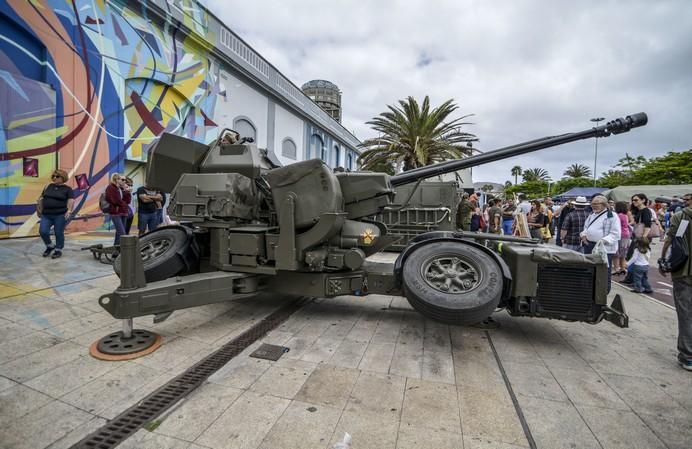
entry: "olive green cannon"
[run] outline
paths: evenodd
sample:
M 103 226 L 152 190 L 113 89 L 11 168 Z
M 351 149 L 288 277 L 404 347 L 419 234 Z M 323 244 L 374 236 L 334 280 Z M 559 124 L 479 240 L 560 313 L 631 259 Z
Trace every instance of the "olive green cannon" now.
M 394 176 L 371 172 L 335 172 L 317 158 L 281 167 L 272 154 L 248 142 L 228 143 L 221 138 L 207 145 L 165 133 L 151 150 L 147 171 L 147 184 L 171 193 L 168 213 L 179 225 L 162 227 L 146 235 L 114 261 L 115 271 L 122 274 L 122 286 L 99 299 L 102 306 L 116 318 L 128 319 L 149 314 L 162 321 L 175 310 L 243 297 L 265 291 L 315 297 L 379 293 L 405 296 L 414 308 L 425 316 L 447 323 L 466 324 L 479 322 L 501 307 L 516 316 L 529 316 L 595 323 L 605 319 L 625 328 L 628 320 L 619 298 L 607 305 L 607 264 L 600 258 L 517 237 L 447 231 L 426 233 L 413 238 L 393 262 L 381 261 L 375 255 L 395 241 L 384 224 L 372 219 L 393 201 L 394 187 L 415 183 L 426 178 L 588 138 L 603 138 L 647 124 L 647 114 L 637 113 L 583 131 L 542 138 L 464 158 L 415 169 Z

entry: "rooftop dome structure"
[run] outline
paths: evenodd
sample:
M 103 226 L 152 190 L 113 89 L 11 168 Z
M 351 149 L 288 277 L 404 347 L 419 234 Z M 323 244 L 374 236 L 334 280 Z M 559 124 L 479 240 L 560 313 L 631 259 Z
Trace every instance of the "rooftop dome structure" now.
M 303 84 L 301 88 L 304 94 L 311 98 L 316 103 L 335 120 L 340 123 L 341 119 L 341 92 L 336 84 L 326 80 L 312 80 Z

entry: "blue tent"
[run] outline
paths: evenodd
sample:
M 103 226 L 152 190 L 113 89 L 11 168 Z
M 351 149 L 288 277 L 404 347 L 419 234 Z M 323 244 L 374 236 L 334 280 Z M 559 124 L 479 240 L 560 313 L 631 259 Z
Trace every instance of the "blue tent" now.
M 599 187 L 575 187 L 566 192 L 552 198 L 555 201 L 563 202 L 567 200 L 576 198 L 578 196 L 584 196 L 588 201 L 594 196 L 600 194 L 607 189 Z

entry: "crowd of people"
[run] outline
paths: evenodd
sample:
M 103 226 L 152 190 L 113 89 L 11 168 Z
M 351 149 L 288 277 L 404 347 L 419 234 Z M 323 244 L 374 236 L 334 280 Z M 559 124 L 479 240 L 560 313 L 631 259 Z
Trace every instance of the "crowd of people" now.
M 467 231 L 478 232 L 476 231 L 508 235 L 513 235 L 536 238 L 547 242 L 552 236 L 552 226 L 555 207 L 550 197 L 540 200 L 528 201 L 525 196 L 520 196 L 518 204 L 510 199 L 503 200 L 499 198 L 492 198 L 481 208 L 480 201 L 481 195 L 477 193 L 472 194 L 464 193 L 457 207 L 457 225 L 459 229 Z M 517 219 L 520 212 L 526 219 L 527 226 L 524 230 L 521 224 L 524 221 Z
M 620 282 L 631 286 L 631 291 L 639 293 L 652 293 L 653 289 L 648 279 L 651 262 L 651 244 L 658 238 L 665 241 L 662 251 L 662 257 L 666 258 L 671 242 L 677 237 L 682 238 L 688 254 L 692 254 L 692 193 L 685 194 L 682 198 L 674 197 L 668 202 L 657 202 L 650 199 L 643 193 L 633 195 L 629 201 L 612 201 L 601 195 L 593 196 L 590 201 L 582 195 L 561 204 L 554 203 L 550 197 L 530 201 L 521 194 L 517 200 L 492 198 L 484 205 L 480 206 L 481 195 L 464 193 L 457 207 L 457 226 L 459 230 L 487 232 L 538 239 L 544 242 L 554 241 L 556 245 L 584 254 L 591 254 L 600 242 L 608 260 L 608 292 L 610 292 L 612 276 L 624 276 Z M 683 267 L 671 273 L 673 284 L 673 293 L 678 319 L 678 360 L 683 368 L 692 371 L 692 264 L 689 257 Z
M 144 185 L 140 187 L 133 193 L 133 179 L 118 173 L 113 173 L 103 195 L 104 203 L 101 207 L 105 217 L 110 220 L 115 230 L 113 246 L 119 246 L 121 235 L 129 235 L 136 210 L 138 217 L 138 232 L 140 236 L 162 225 L 167 217 L 164 212 L 164 207 L 166 200 L 166 194 L 159 189 Z M 74 190 L 66 184 L 69 175 L 63 170 L 57 169 L 51 176 L 51 183 L 45 186 L 37 203 L 37 213 L 40 218 L 39 233 L 46 247 L 42 257 L 50 256 L 54 259 L 61 257 L 65 239 L 64 234 L 66 224 L 69 218 L 74 215 Z M 55 237 L 55 244 L 51 238 L 51 229 Z

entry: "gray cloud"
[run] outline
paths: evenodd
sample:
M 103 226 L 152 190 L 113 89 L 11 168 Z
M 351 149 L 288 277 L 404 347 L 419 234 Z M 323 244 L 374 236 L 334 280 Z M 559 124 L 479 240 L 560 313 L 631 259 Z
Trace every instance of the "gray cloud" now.
M 692 61 L 692 9 L 687 1 L 588 1 L 576 2 L 439 0 L 383 1 L 373 2 L 304 0 L 300 2 L 209 0 L 206 5 L 297 85 L 314 78 L 329 79 L 343 90 L 343 124 L 361 139 L 374 135 L 365 122 L 385 110 L 385 106 L 411 95 L 419 99 L 428 94 L 435 104 L 453 97 L 460 106 L 460 114 L 474 113 L 468 130 L 480 137 L 480 147 L 487 150 L 548 135 L 590 128 L 589 118 L 600 116 L 609 119 L 643 110 L 649 114 L 649 125 L 627 134 L 599 140 L 598 173 L 614 165 L 626 153 L 651 157 L 692 148 Z M 587 140 L 487 165 L 474 170 L 474 180 L 500 182 L 511 179 L 510 168 L 515 165 L 546 168 L 554 179 L 559 179 L 566 165 L 577 162 L 593 168 L 594 140 Z

